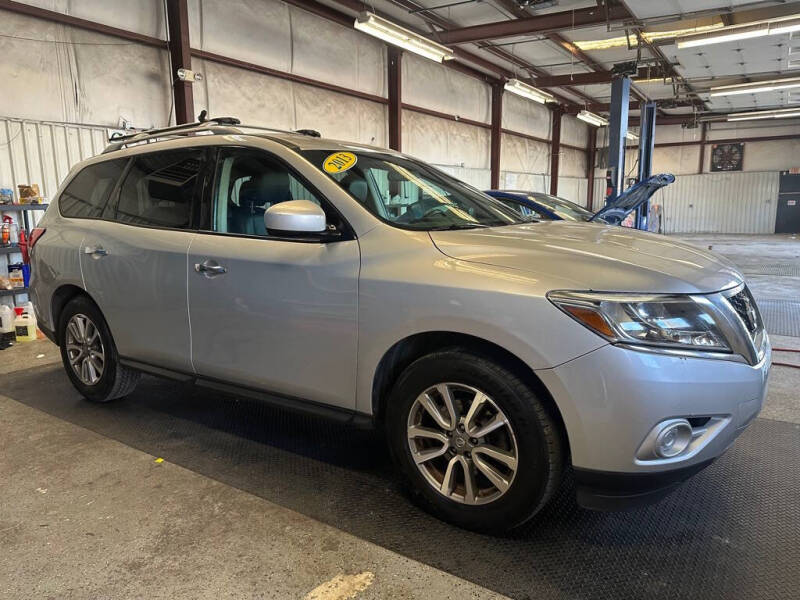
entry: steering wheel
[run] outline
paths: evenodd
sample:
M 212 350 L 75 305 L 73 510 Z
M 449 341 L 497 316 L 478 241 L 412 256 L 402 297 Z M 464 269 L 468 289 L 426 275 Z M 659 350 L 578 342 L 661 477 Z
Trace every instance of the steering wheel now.
M 443 214 L 447 212 L 448 206 L 440 204 L 427 210 L 420 216 L 414 219 L 414 221 L 420 221 L 424 220 L 429 216 L 439 213 Z

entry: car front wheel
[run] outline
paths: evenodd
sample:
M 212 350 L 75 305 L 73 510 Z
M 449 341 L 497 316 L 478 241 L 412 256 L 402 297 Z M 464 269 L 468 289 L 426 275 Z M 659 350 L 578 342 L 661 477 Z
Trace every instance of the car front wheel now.
M 559 483 L 564 460 L 564 446 L 559 427 L 536 393 L 512 371 L 493 361 L 462 349 L 452 349 L 425 356 L 412 363 L 401 375 L 390 396 L 387 411 L 387 427 L 393 458 L 424 506 L 440 518 L 466 528 L 491 533 L 499 533 L 520 525 L 535 515 L 553 494 Z

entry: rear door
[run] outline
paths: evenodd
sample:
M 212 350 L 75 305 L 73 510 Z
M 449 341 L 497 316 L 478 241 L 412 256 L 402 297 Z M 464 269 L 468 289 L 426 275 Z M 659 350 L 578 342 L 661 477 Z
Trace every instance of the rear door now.
M 266 151 L 243 148 L 221 148 L 219 154 L 210 205 L 202 229 L 192 241 L 189 253 L 188 282 L 193 366 L 197 374 L 230 383 L 347 408 L 355 407 L 358 279 L 360 260 L 358 243 L 336 211 L 295 170 Z M 264 211 L 275 203 L 303 199 L 323 205 L 330 225 L 342 232 L 341 240 L 325 242 L 307 238 L 276 237 L 268 234 L 264 226 Z
M 81 264 L 86 289 L 98 304 L 108 322 L 118 350 L 123 357 L 179 371 L 191 372 L 186 274 L 186 258 L 203 186 L 206 148 L 155 152 L 132 157 L 113 194 L 103 218 L 92 222 L 92 228 L 85 233 L 80 250 Z

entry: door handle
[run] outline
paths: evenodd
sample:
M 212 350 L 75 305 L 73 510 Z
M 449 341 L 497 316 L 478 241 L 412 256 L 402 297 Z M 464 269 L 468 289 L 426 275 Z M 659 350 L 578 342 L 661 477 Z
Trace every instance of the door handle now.
M 194 266 L 195 271 L 208 277 L 212 277 L 224 274 L 228 271 L 224 266 L 219 265 L 215 260 L 207 259 L 201 263 L 196 263 Z
M 92 255 L 96 257 L 107 256 L 108 252 L 101 246 L 85 246 L 83 251 L 85 255 L 86 254 Z

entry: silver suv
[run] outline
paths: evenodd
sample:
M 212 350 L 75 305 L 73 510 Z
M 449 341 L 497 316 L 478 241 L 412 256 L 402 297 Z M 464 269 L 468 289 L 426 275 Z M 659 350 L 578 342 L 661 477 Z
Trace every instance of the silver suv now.
M 722 454 L 759 412 L 765 393 L 771 351 L 758 309 L 739 272 L 729 262 L 707 252 L 659 236 L 607 225 L 529 220 L 489 196 L 414 158 L 379 148 L 239 125 L 235 119 L 221 119 L 114 139 L 104 153 L 73 168 L 32 239 L 32 294 L 40 326 L 59 347 L 71 382 L 88 400 L 103 402 L 131 394 L 141 373 L 180 378 L 218 389 L 258 396 L 282 406 L 368 423 L 384 429 L 395 463 L 421 502 L 439 517 L 469 528 L 495 533 L 525 523 L 552 497 L 568 467 L 573 469 L 578 502 L 588 508 L 612 509 L 656 499 Z

